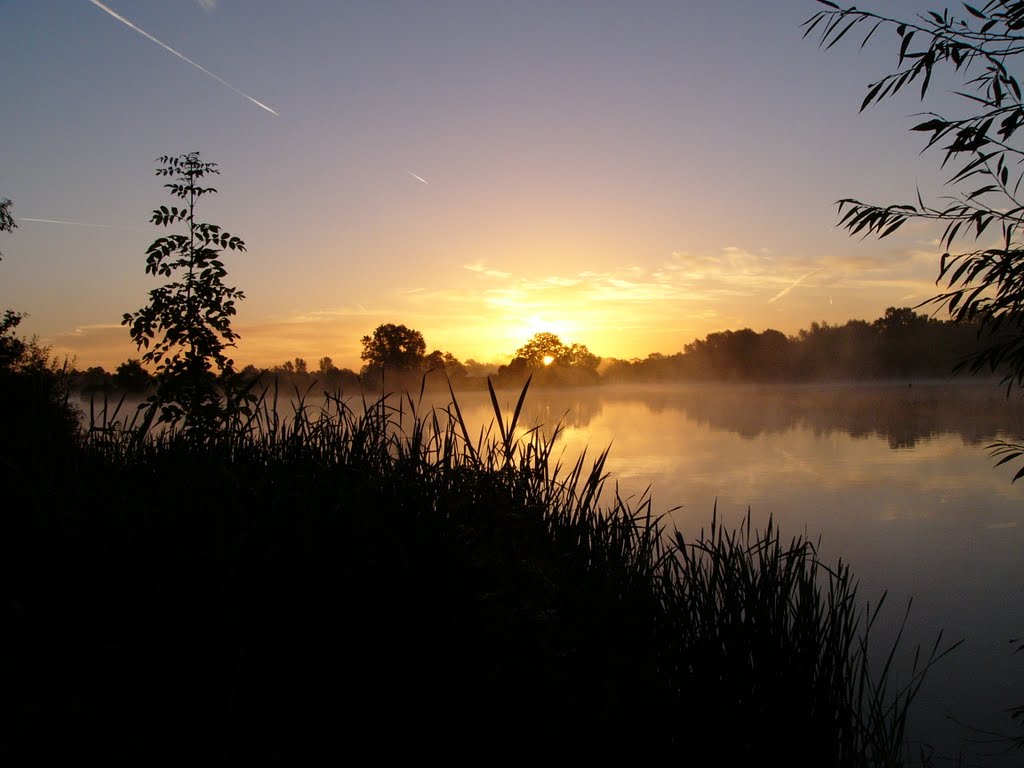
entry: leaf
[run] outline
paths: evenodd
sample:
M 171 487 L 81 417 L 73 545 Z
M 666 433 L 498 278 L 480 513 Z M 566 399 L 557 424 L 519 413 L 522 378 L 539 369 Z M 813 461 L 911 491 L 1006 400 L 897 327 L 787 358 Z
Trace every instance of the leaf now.
M 966 199 L 970 200 L 998 189 L 997 185 L 989 184 L 975 190 L 968 195 Z
M 879 235 L 879 239 L 884 238 L 891 234 L 901 227 L 905 222 L 905 217 L 898 217 L 892 224 Z
M 872 28 L 862 41 L 860 48 L 863 49 L 869 40 L 882 23 L 881 21 L 878 21 Z
M 986 19 L 987 16 L 967 3 L 963 3 L 966 10 L 974 16 L 980 19 Z
M 907 34 L 901 32 L 902 40 L 899 53 L 899 63 L 901 66 L 907 54 L 907 50 L 914 35 L 914 31 Z
M 886 81 L 883 80 L 876 83 L 869 91 L 862 103 L 859 110 L 862 112 L 873 100 Z
M 1024 452 L 1019 451 L 1015 451 L 1007 455 L 995 464 L 992 466 L 998 467 L 1017 458 L 1022 455 L 1024 455 Z
M 936 118 L 914 126 L 909 130 L 914 131 L 923 132 L 932 131 L 940 131 L 950 125 L 948 122 L 940 118 Z
M 860 19 L 858 18 L 854 18 L 837 36 L 836 35 L 825 49 L 827 51 L 841 40 L 850 29 L 857 24 Z

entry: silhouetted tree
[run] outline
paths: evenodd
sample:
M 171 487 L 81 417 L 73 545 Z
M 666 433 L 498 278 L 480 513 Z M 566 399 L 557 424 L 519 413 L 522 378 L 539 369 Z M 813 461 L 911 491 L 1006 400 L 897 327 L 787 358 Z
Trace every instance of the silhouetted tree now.
M 0 323 L 0 369 L 12 367 L 17 360 L 21 359 L 26 349 L 24 342 L 15 335 L 15 331 L 25 315 L 10 309 L 6 309 Z M 13 232 L 17 225 L 11 213 L 12 201 L 7 198 L 0 198 L 0 232 Z
M 337 371 L 338 369 L 334 364 L 331 357 L 326 356 L 321 358 L 318 363 L 318 372 L 322 375 L 327 376 Z
M 239 371 L 238 376 L 240 381 L 246 383 L 256 380 L 263 374 L 263 371 L 252 364 L 248 364 Z
M 471 358 L 466 360 L 463 364 L 467 377 L 474 378 L 484 378 L 497 372 L 498 366 L 494 364 L 485 364 Z
M 549 332 L 541 332 L 535 334 L 528 342 L 517 350 L 513 357 L 522 359 L 527 367 L 534 368 L 539 368 L 545 365 L 545 360 L 549 358 L 549 363 L 557 360 L 565 354 L 567 349 L 558 336 Z
M 74 384 L 75 388 L 85 393 L 103 392 L 112 390 L 114 386 L 114 376 L 108 372 L 101 366 L 92 366 L 83 371 L 76 372 L 74 376 Z
M 10 211 L 13 205 L 11 200 L 7 198 L 0 198 L 0 232 L 13 232 L 17 225 Z M 0 257 L 2 257 L 2 252 L 0 252 Z
M 444 372 L 447 377 L 451 380 L 466 378 L 466 370 L 462 363 L 450 352 L 443 352 L 440 350 L 434 350 L 424 358 L 423 365 L 424 369 L 428 371 L 437 371 Z
M 423 366 L 427 370 L 445 371 L 445 366 L 444 353 L 439 350 L 435 350 L 424 357 Z
M 372 336 L 364 336 L 361 340 L 363 348 L 361 358 L 371 365 L 394 371 L 415 371 L 420 369 L 424 360 L 426 347 L 423 335 L 419 332 L 402 325 L 382 324 L 375 329 Z
M 569 346 L 564 348 L 563 354 L 556 359 L 560 364 L 583 369 L 595 370 L 600 362 L 600 357 L 590 352 L 586 346 L 581 344 L 574 343 Z
M 119 365 L 115 372 L 115 380 L 118 386 L 122 389 L 136 392 L 145 390 L 153 380 L 152 376 L 143 366 L 141 360 L 132 358 Z
M 0 320 L 0 370 L 13 368 L 17 362 L 21 360 L 26 350 L 26 346 L 24 340 L 18 337 L 15 332 L 23 317 L 21 313 L 8 309 Z
M 195 208 L 198 199 L 217 190 L 199 185 L 206 176 L 219 173 L 214 163 L 202 163 L 198 152 L 158 158 L 157 175 L 173 177 L 173 181 L 163 185 L 184 202 L 183 208 L 162 206 L 152 212 L 151 222 L 164 227 L 183 222 L 188 234 L 157 238 L 148 248 L 146 272 L 172 281 L 150 292 L 150 303 L 134 313 L 125 313 L 122 321 L 139 349 L 147 349 L 142 359 L 157 366 L 158 389 L 150 399 L 151 409 L 160 411 L 159 421 L 174 423 L 184 418 L 186 427 L 209 428 L 225 417 L 227 410 L 218 393 L 216 373 L 223 379 L 233 374 L 233 362 L 225 353 L 239 337 L 230 325 L 236 302 L 245 298 L 242 292 L 223 283 L 226 271 L 221 255 L 224 249 L 245 251 L 244 242 L 215 225 L 196 221 Z
M 1024 150 L 1016 134 L 1024 124 L 1024 102 L 1020 85 L 1012 69 L 1016 56 L 1024 54 L 1024 0 L 991 0 L 977 7 L 965 4 L 961 16 L 947 10 L 922 13 L 906 21 L 824 0 L 817 0 L 828 7 L 805 21 L 805 36 L 819 29 L 821 47 L 830 48 L 855 27 L 868 28 L 862 46 L 880 26 L 893 28 L 900 39 L 896 69 L 870 85 L 860 110 L 886 99 L 915 83 L 923 100 L 927 94 L 934 71 L 943 66 L 964 75 L 967 110 L 963 117 L 949 117 L 933 112 L 911 129 L 928 135 L 926 148 L 941 146 L 944 164 L 955 168 L 947 183 L 951 193 L 942 207 L 926 204 L 920 194 L 916 202 L 882 206 L 851 199 L 839 200 L 840 224 L 852 234 L 863 233 L 885 238 L 910 219 L 944 223 L 938 281 L 946 284 L 943 292 L 926 303 L 946 307 L 954 320 L 974 322 L 984 343 L 964 363 L 971 370 L 1005 370 L 1004 384 L 1024 386 L 1024 247 L 1018 235 L 1024 220 L 1024 203 L 1019 196 Z M 950 253 L 955 243 L 966 237 L 976 241 L 990 228 L 999 232 L 999 243 L 993 247 Z
M 465 379 L 468 375 L 466 366 L 460 361 L 451 352 L 444 352 L 444 362 L 445 370 L 449 378 L 453 380 L 458 380 Z
M 584 369 L 595 370 L 600 362 L 600 357 L 591 353 L 585 345 L 574 343 L 570 345 L 564 344 L 557 335 L 547 332 L 541 332 L 536 334 L 524 345 L 516 351 L 514 357 L 524 359 L 526 367 L 535 368 L 541 368 L 546 365 L 556 363 L 561 366 Z

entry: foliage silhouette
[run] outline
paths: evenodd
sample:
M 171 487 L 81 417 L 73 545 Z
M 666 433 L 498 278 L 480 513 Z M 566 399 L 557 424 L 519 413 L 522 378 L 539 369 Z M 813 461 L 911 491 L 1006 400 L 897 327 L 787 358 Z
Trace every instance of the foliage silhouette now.
M 572 386 L 594 384 L 600 379 L 596 369 L 601 359 L 590 352 L 585 345 L 575 343 L 570 345 L 564 344 L 558 336 L 549 332 L 541 332 L 536 334 L 525 344 L 517 350 L 509 363 L 499 367 L 495 381 L 501 386 L 520 387 L 528 376 L 536 383 L 543 386 Z
M 71 405 L 67 360 L 62 366 L 53 358 L 49 347 L 41 346 L 35 337 L 27 339 L 18 336 L 16 330 L 25 316 L 21 313 L 6 308 L 0 321 L 0 414 L 0 485 L 4 490 L 5 501 L 12 501 L 18 491 L 25 487 L 25 472 L 42 462 L 52 472 L 57 472 L 73 453 L 78 437 L 78 414 Z M 0 201 L 0 232 L 12 232 L 17 226 L 11 213 L 12 201 L 3 197 Z
M 513 359 L 521 358 L 527 368 L 541 368 L 553 363 L 567 367 L 573 367 L 594 370 L 600 362 L 600 358 L 590 352 L 585 345 L 574 343 L 570 345 L 564 344 L 558 336 L 549 332 L 539 332 L 515 352 Z
M 404 325 L 382 324 L 375 329 L 372 336 L 363 336 L 361 342 L 363 349 L 360 357 L 371 366 L 376 366 L 389 370 L 402 372 L 419 371 L 425 358 L 426 345 L 423 334 Z
M 6 309 L 0 323 L 0 369 L 12 366 L 25 352 L 25 343 L 15 335 L 15 331 L 25 315 L 10 309 Z M 0 232 L 13 232 L 17 225 L 11 213 L 12 201 L 7 198 L 0 198 Z
M 205 177 L 219 173 L 215 164 L 202 162 L 198 151 L 182 155 L 159 157 L 156 175 L 174 178 L 164 186 L 185 204 L 181 207 L 160 206 L 152 212 L 151 222 L 164 227 L 184 223 L 188 234 L 160 237 L 147 250 L 146 273 L 172 280 L 150 292 L 150 303 L 136 312 L 124 314 L 122 321 L 139 349 L 147 349 L 142 360 L 156 365 L 158 386 L 148 402 L 151 418 L 159 411 L 159 421 L 174 424 L 184 419 L 185 428 L 209 431 L 239 406 L 238 396 L 230 391 L 233 362 L 225 353 L 239 338 L 231 326 L 231 319 L 236 313 L 236 302 L 245 298 L 243 292 L 222 283 L 227 273 L 221 255 L 224 249 L 245 251 L 244 242 L 217 226 L 196 220 L 196 201 L 217 190 L 199 185 Z M 219 384 L 230 386 L 223 401 Z
M 153 377 L 143 366 L 139 359 L 132 358 L 119 365 L 115 372 L 115 381 L 118 387 L 123 390 L 138 392 L 143 391 L 152 383 Z
M 550 358 L 549 362 L 557 359 L 564 354 L 566 348 L 557 335 L 549 332 L 541 332 L 536 334 L 525 344 L 516 351 L 512 358 L 522 358 L 526 366 L 532 368 L 539 368 L 545 365 L 545 360 Z
M 654 354 L 633 361 L 609 360 L 602 369 L 602 380 L 622 382 L 665 381 L 805 382 L 814 381 L 946 378 L 957 363 L 978 347 L 974 325 L 940 320 L 916 313 L 912 309 L 889 307 L 884 316 L 873 321 L 851 320 L 841 326 L 815 322 L 790 338 L 771 328 L 759 333 L 749 329 L 720 331 L 686 344 L 682 353 L 670 355 Z
M 13 232 L 17 225 L 11 213 L 12 201 L 8 198 L 0 198 L 0 232 Z M 3 252 L 0 252 L 1 257 Z
M 870 85 L 860 110 L 889 98 L 915 83 L 922 101 L 929 93 L 933 72 L 944 65 L 964 78 L 964 90 L 957 92 L 971 108 L 964 117 L 949 117 L 930 111 L 911 130 L 929 135 L 924 149 L 942 148 L 942 165 L 955 168 L 946 183 L 952 192 L 939 205 L 926 203 L 919 192 L 916 203 L 878 205 L 847 198 L 839 201 L 840 225 L 850 233 L 887 237 L 911 219 L 944 223 L 938 283 L 945 283 L 941 293 L 925 303 L 945 307 L 955 320 L 975 322 L 985 343 L 962 364 L 971 371 L 1005 369 L 1004 384 L 1024 386 L 1024 248 L 1018 235 L 1024 220 L 1024 205 L 1019 194 L 1024 172 L 1024 150 L 1017 131 L 1024 125 L 1024 107 L 1020 84 L 1011 69 L 1016 57 L 1024 54 L 1024 0 L 993 0 L 977 7 L 964 4 L 965 16 L 931 10 L 906 21 L 824 0 L 817 1 L 828 7 L 804 22 L 804 37 L 818 30 L 819 44 L 828 51 L 854 28 L 869 28 L 861 44 L 862 48 L 880 27 L 893 27 L 900 39 L 896 69 Z M 967 237 L 977 242 L 989 228 L 999 233 L 996 245 L 951 254 L 955 243 Z

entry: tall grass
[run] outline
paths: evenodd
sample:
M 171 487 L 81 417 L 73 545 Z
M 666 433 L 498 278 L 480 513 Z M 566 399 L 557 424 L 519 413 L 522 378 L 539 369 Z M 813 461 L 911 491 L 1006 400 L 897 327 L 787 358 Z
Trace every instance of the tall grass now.
M 880 661 L 869 641 L 877 613 L 860 604 L 848 565 L 823 565 L 813 544 L 798 537 L 784 544 L 777 528 L 725 530 L 716 519 L 693 540 L 663 527 L 646 495 L 632 504 L 607 490 L 606 452 L 564 464 L 554 451 L 559 435 L 519 424 L 529 382 L 511 414 L 504 414 L 492 389 L 493 423 L 471 433 L 453 393 L 448 407 L 427 409 L 411 393 L 369 401 L 333 394 L 315 409 L 298 390 L 286 416 L 274 389 L 218 433 L 141 429 L 114 406 L 87 433 L 63 484 L 23 503 L 9 518 L 4 564 L 9 604 L 18 606 L 6 650 L 22 662 L 2 679 L 21 698 L 20 739 L 48 735 L 47 745 L 120 759 L 152 757 L 159 745 L 198 746 L 220 755 L 329 756 L 363 765 L 444 760 L 450 763 L 652 764 L 657 761 L 718 765 L 896 766 L 906 764 L 906 714 L 926 672 L 944 652 L 938 642 L 901 688 L 894 679 L 895 646 Z

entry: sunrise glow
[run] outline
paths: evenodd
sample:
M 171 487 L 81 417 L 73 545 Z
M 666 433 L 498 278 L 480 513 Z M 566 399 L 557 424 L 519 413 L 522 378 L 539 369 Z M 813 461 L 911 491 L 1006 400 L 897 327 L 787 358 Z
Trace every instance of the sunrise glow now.
M 21 330 L 81 365 L 111 367 L 139 354 L 119 319 L 143 304 L 158 282 L 144 272 L 146 249 L 156 237 L 178 233 L 149 226 L 149 211 L 170 201 L 152 169 L 155 156 L 195 150 L 219 165 L 218 196 L 200 201 L 199 216 L 246 240 L 248 252 L 226 254 L 227 282 L 246 292 L 233 325 L 240 335 L 235 362 L 267 366 L 298 357 L 360 368 L 360 338 L 382 323 L 401 323 L 422 332 L 428 346 L 467 359 L 503 365 L 534 334 L 549 332 L 604 357 L 629 359 L 676 352 L 709 332 L 747 327 L 793 334 L 812 323 L 879 317 L 888 306 L 913 305 L 933 294 L 940 249 L 930 228 L 908 226 L 882 243 L 851 240 L 837 230 L 833 201 L 868 188 L 884 199 L 914 194 L 913 180 L 927 177 L 915 153 L 880 145 L 862 132 L 882 121 L 889 137 L 904 134 L 915 102 L 856 118 L 858 95 L 882 65 L 844 49 L 823 55 L 796 31 L 815 4 L 807 0 L 708 6 L 695 16 L 683 2 L 637 13 L 625 2 L 597 15 L 581 2 L 493 7 L 471 15 L 405 1 L 388 10 L 375 4 L 322 4 L 295 14 L 279 4 L 193 4 L 192 12 L 168 13 L 159 5 L 90 2 L 68 5 L 65 26 L 55 25 L 39 4 L 17 4 L 6 11 L 0 54 L 18 77 L 12 85 L 0 195 L 12 198 L 18 228 L 0 239 L 0 305 L 28 313 Z M 752 93 L 746 84 L 753 61 L 765 86 Z M 91 122 L 75 121 L 88 103 Z M 751 124 L 746 114 L 775 116 Z

